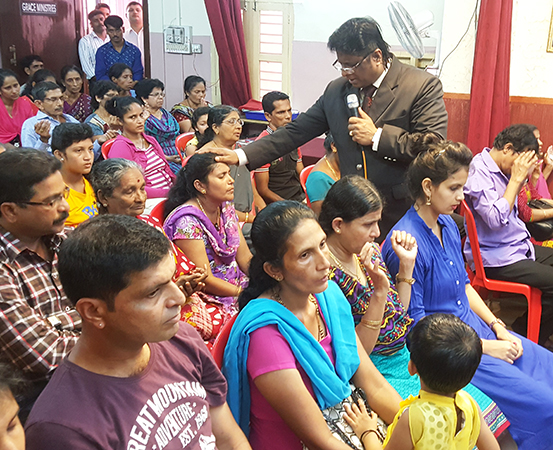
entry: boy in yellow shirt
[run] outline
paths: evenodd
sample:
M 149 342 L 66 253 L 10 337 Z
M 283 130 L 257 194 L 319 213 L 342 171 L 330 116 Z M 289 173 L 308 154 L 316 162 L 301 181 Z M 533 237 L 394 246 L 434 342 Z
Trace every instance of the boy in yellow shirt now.
M 376 432 L 376 414 L 367 412 L 363 402 L 350 408 L 346 407 L 347 414 L 345 418 L 362 442 L 366 450 L 450 450 L 472 450 L 476 444 L 480 450 L 500 450 L 499 445 L 483 419 L 479 407 L 472 397 L 461 389 L 470 382 L 480 362 L 482 354 L 482 343 L 475 331 L 454 315 L 439 313 L 424 317 L 419 321 L 409 334 L 411 357 L 408 368 L 411 375 L 420 374 L 421 391 L 417 397 L 411 397 L 400 403 L 400 409 L 393 422 L 388 429 L 386 440 L 381 445 Z
M 69 216 L 66 222 L 66 226 L 75 227 L 98 213 L 93 189 L 85 176 L 90 173 L 94 160 L 92 130 L 88 124 L 62 123 L 53 130 L 51 145 L 54 156 L 60 160 L 62 164 L 61 172 L 65 183 L 69 190 L 67 201 L 70 206 Z

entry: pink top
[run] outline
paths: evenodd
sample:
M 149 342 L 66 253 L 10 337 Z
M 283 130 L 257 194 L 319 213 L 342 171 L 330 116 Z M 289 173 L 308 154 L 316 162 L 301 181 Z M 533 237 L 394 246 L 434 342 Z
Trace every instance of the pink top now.
M 21 136 L 21 129 L 23 124 L 28 118 L 33 117 L 36 113 L 33 107 L 34 105 L 29 101 L 27 97 L 20 97 L 14 102 L 11 117 L 8 113 L 4 103 L 0 99 L 0 143 L 9 143 L 19 136 Z
M 541 198 L 550 199 L 551 199 L 551 194 L 550 194 L 547 182 L 544 177 L 543 173 L 540 169 L 540 175 L 536 184 L 536 188 Z
M 293 450 L 302 450 L 302 443 L 258 390 L 253 381 L 258 376 L 274 371 L 297 368 L 306 387 L 311 394 L 315 398 L 311 383 L 307 375 L 296 359 L 289 344 L 278 330 L 276 325 L 270 325 L 261 328 L 251 333 L 247 362 L 247 366 L 251 398 L 250 425 L 250 433 L 249 440 L 253 450 L 278 450 L 282 449 Z M 331 336 L 328 334 L 320 343 L 334 364 Z
M 146 185 L 146 191 L 148 198 L 153 198 L 166 197 L 169 191 L 170 185 L 162 188 L 155 187 L 151 172 L 147 173 L 148 165 L 148 159 L 146 149 L 138 149 L 131 140 L 119 134 L 116 138 L 109 152 L 109 158 L 123 158 L 137 162 L 142 168 L 144 172 Z M 170 180 L 171 184 L 174 180 L 175 176 L 171 169 L 159 144 L 154 137 L 144 134 L 143 138 L 152 146 L 154 151 L 162 159 L 163 165 L 158 170 L 163 172 L 163 176 Z

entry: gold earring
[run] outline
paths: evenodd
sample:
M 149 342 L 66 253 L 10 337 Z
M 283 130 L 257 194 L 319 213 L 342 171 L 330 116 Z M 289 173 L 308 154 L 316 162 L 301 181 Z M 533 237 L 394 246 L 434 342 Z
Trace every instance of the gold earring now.
M 63 162 L 64 162 L 64 158 L 60 158 L 60 161 Z
M 431 197 L 429 196 L 427 196 L 426 203 L 427 206 L 430 206 L 431 204 Z
M 206 190 L 204 189 L 202 189 L 201 192 L 202 194 L 206 194 Z
M 277 282 L 281 282 L 283 279 L 283 277 L 281 276 L 275 276 L 274 278 Z
M 101 328 L 103 328 L 104 324 L 103 326 L 103 323 L 98 323 L 98 327 Z

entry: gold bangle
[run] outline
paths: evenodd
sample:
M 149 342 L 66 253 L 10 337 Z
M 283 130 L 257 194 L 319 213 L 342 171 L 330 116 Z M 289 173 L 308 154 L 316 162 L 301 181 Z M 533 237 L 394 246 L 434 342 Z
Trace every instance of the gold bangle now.
M 245 215 L 245 223 L 248 223 L 249 213 L 250 212 L 246 212 Z
M 365 431 L 364 431 L 361 436 L 360 439 L 361 442 L 363 442 L 365 436 L 373 432 L 380 441 L 380 437 L 378 431 L 374 429 L 369 429 Z
M 238 297 L 242 291 L 243 290 L 241 286 L 237 286 L 237 291 L 235 297 Z
M 380 330 L 381 326 L 381 321 L 375 320 L 367 320 L 361 319 L 359 323 L 366 327 L 373 330 Z
M 400 277 L 398 273 L 396 276 L 396 285 L 397 285 L 401 282 L 405 282 L 410 285 L 412 286 L 416 281 L 414 278 L 410 278 Z

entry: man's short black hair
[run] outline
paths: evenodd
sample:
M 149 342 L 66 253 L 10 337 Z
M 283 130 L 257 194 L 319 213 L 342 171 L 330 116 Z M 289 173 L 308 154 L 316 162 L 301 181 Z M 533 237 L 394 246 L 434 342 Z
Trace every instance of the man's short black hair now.
M 0 154 L 0 204 L 8 202 L 20 203 L 29 201 L 36 193 L 34 186 L 40 183 L 53 174 L 61 169 L 61 164 L 58 159 L 46 152 L 33 149 L 21 148 L 4 152 Z
M 425 317 L 418 322 L 409 334 L 411 358 L 421 379 L 429 389 L 442 394 L 452 395 L 470 382 L 480 363 L 482 355 L 482 345 L 480 339 L 475 331 L 453 314 L 436 313 Z
M 289 96 L 285 93 L 278 91 L 272 91 L 265 94 L 262 99 L 262 105 L 264 112 L 270 114 L 274 111 L 275 107 L 274 102 L 282 100 L 289 100 Z
M 92 140 L 93 132 L 89 124 L 83 123 L 69 123 L 65 122 L 55 127 L 52 134 L 51 145 L 52 150 L 58 150 L 64 153 L 68 147 L 75 143 L 81 142 L 87 139 Z
M 28 55 L 22 58 L 20 62 L 21 66 L 23 69 L 28 68 L 32 65 L 32 63 L 36 61 L 40 62 L 44 62 L 40 55 L 32 54 L 32 55 Z
M 122 28 L 124 23 L 122 18 L 120 16 L 114 15 L 110 15 L 105 19 L 104 24 L 106 27 L 109 26 L 113 27 L 114 29 L 118 29 Z
M 379 24 L 373 19 L 369 17 L 355 18 L 350 19 L 340 26 L 330 37 L 327 45 L 330 50 L 335 52 L 366 57 L 377 49 L 381 50 L 383 56 L 383 60 L 385 65 L 392 56 L 389 45 L 384 41 Z
M 507 144 L 511 144 L 515 153 L 520 153 L 526 150 L 533 150 L 537 152 L 539 149 L 539 144 L 534 134 L 535 126 L 524 124 L 515 124 L 509 126 L 500 132 L 496 137 L 493 144 L 493 147 L 498 150 L 502 150 Z
M 139 219 L 130 216 L 105 214 L 96 216 L 83 223 L 69 235 L 62 245 L 59 252 L 59 274 L 67 296 L 74 305 L 82 298 L 96 298 L 106 302 L 109 310 L 113 312 L 115 298 L 120 292 L 128 287 L 132 275 L 143 271 L 159 263 L 171 253 L 170 242 L 164 234 Z
M 61 87 L 57 84 L 52 82 L 47 81 L 43 81 L 38 83 L 33 87 L 32 91 L 32 95 L 35 100 L 45 101 L 43 100 L 48 96 L 48 92 L 58 89 L 61 91 Z
M 105 80 L 99 80 L 94 83 L 91 90 L 91 105 L 94 110 L 98 109 L 100 105 L 96 97 L 103 99 L 106 94 L 111 91 L 115 91 L 115 92 L 119 93 L 119 88 L 116 84 L 111 81 Z
M 129 2 L 126 6 L 126 10 L 128 10 L 129 7 L 134 6 L 141 6 L 139 7 L 143 8 L 142 4 L 140 2 L 134 1 Z

